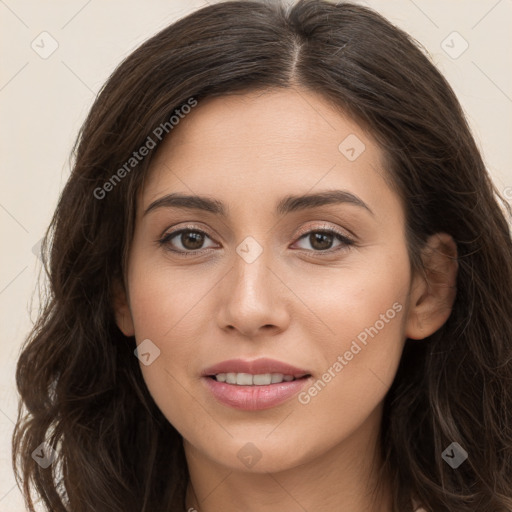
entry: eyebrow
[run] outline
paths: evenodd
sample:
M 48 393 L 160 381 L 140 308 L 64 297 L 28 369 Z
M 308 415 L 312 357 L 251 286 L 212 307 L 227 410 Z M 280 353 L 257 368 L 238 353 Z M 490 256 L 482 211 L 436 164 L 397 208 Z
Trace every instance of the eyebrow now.
M 286 196 L 279 201 L 276 207 L 276 213 L 282 215 L 294 212 L 306 210 L 328 205 L 339 204 L 349 204 L 357 206 L 367 210 L 370 214 L 374 215 L 369 206 L 357 196 L 345 190 L 329 190 L 312 194 L 300 195 L 292 195 Z M 153 201 L 144 212 L 144 216 L 150 212 L 160 208 L 179 208 L 205 211 L 223 217 L 227 217 L 228 209 L 222 202 L 215 199 L 204 196 L 192 195 L 187 195 L 179 193 L 171 193 Z

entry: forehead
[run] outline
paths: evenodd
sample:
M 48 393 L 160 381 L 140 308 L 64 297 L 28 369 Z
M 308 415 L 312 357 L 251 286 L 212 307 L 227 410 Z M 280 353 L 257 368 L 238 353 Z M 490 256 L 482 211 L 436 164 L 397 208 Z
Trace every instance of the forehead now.
M 147 206 L 161 194 L 176 191 L 189 194 L 209 194 L 234 198 L 257 194 L 260 198 L 291 193 L 299 194 L 314 189 L 338 189 L 342 187 L 378 200 L 386 184 L 382 162 L 382 153 L 368 132 L 319 95 L 306 89 L 289 89 L 227 95 L 203 100 L 187 115 L 182 118 L 159 148 L 143 192 L 143 206 Z
M 201 100 L 196 108 L 179 122 L 163 145 L 170 149 L 190 145 L 212 150 L 216 148 L 230 149 L 229 154 L 236 154 L 238 148 L 240 154 L 253 154 L 264 155 L 267 146 L 275 153 L 285 152 L 289 149 L 295 151 L 298 146 L 304 147 L 304 152 L 332 144 L 336 148 L 344 135 L 359 134 L 361 138 L 369 136 L 355 122 L 344 116 L 321 96 L 309 90 L 294 88 L 233 94 Z

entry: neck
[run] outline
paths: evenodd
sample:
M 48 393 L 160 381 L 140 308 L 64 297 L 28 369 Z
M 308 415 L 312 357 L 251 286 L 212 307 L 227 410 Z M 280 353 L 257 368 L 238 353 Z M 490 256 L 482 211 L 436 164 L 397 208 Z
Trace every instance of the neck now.
M 307 460 L 303 464 L 276 472 L 242 471 L 217 463 L 185 441 L 184 445 L 190 477 L 186 497 L 187 511 L 210 512 L 221 510 L 226 512 L 243 510 L 247 512 L 265 511 L 270 512 L 296 512 L 302 510 L 321 510 L 325 512 L 338 512 L 342 510 L 353 512 L 392 512 L 391 486 L 387 475 L 379 474 L 382 467 L 379 443 L 380 422 L 368 421 L 349 437 L 334 447 L 326 447 L 324 452 Z M 381 411 L 377 409 L 374 413 L 380 420 Z

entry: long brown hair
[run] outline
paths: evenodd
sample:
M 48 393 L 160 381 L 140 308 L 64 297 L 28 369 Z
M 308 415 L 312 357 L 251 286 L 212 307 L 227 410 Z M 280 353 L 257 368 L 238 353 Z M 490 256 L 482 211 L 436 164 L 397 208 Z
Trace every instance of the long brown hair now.
M 385 154 L 389 178 L 404 203 L 411 264 L 421 271 L 420 251 L 429 234 L 448 232 L 457 243 L 459 262 L 456 299 L 451 316 L 442 328 L 424 341 L 407 341 L 396 378 L 386 398 L 382 431 L 384 470 L 393 477 L 394 511 L 412 511 L 411 496 L 431 512 L 503 512 L 512 510 L 512 244 L 507 222 L 511 209 L 493 186 L 454 92 L 413 39 L 368 8 L 342 2 L 336 5 L 323 0 L 301 0 L 288 8 L 276 2 L 230 1 L 207 6 L 176 22 L 148 40 L 119 65 L 100 92 L 82 128 L 74 149 L 74 165 L 43 243 L 49 286 L 41 313 L 22 350 L 15 375 L 22 402 L 13 439 L 13 462 L 30 511 L 34 510 L 31 494 L 36 493 L 50 512 L 114 511 L 127 512 L 182 511 L 188 475 L 181 436 L 159 411 L 146 388 L 134 350 L 136 340 L 125 337 L 115 324 L 112 305 L 115 288 L 121 283 L 134 225 L 135 201 L 155 151 L 133 163 L 133 152 L 172 133 L 171 115 L 196 101 L 199 109 L 204 98 L 238 92 L 298 86 L 315 91 L 372 132 Z M 468 459 L 455 470 L 442 459 L 442 451 L 454 441 L 468 452 Z M 31 455 L 44 442 L 55 449 L 58 458 L 45 470 Z

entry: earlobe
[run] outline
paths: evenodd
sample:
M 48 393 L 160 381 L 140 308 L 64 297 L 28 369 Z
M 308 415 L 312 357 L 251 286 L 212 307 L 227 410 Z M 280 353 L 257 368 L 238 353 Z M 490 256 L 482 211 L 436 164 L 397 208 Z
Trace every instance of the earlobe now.
M 410 302 L 405 333 L 408 338 L 415 339 L 424 339 L 438 330 L 447 320 L 451 313 L 456 294 L 456 282 L 458 267 L 456 244 L 451 236 L 445 233 L 437 233 L 429 238 L 422 252 L 422 257 L 424 272 L 414 275 L 411 289 Z
M 124 285 L 117 281 L 114 287 L 113 307 L 117 326 L 125 336 L 130 337 L 135 334 L 133 321 Z

